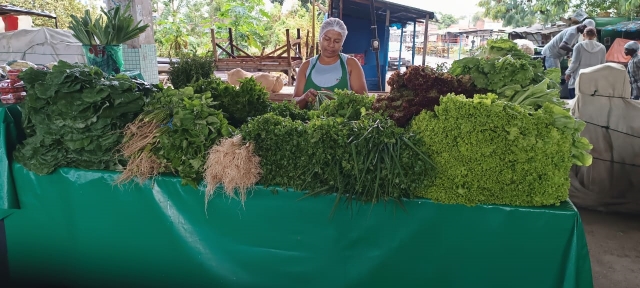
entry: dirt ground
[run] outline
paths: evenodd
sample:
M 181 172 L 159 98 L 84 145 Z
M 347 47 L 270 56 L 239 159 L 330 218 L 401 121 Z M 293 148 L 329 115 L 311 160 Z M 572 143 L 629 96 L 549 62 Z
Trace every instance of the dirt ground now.
M 595 288 L 636 288 L 640 287 L 640 216 L 618 215 L 583 209 L 579 209 L 583 223 L 589 248 Z

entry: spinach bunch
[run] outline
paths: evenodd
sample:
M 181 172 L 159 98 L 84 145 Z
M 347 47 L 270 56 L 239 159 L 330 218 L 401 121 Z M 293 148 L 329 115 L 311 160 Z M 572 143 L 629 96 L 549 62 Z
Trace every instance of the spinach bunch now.
M 28 95 L 20 106 L 23 113 L 23 123 L 27 139 L 19 146 L 14 154 L 15 159 L 29 170 L 39 174 L 48 174 L 60 167 L 71 167 L 87 169 L 119 170 L 121 166 L 113 151 L 122 141 L 122 129 L 142 112 L 148 93 L 137 92 L 137 84 L 124 74 L 106 78 L 104 74 L 99 68 L 59 61 L 50 71 L 37 70 L 31 67 L 19 75 L 25 84 Z

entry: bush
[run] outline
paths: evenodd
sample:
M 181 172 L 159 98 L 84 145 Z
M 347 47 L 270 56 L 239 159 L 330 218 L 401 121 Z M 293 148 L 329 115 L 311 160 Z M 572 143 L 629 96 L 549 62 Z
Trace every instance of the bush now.
M 215 66 L 214 57 L 212 53 L 208 53 L 204 55 L 199 55 L 195 51 L 191 52 L 178 53 L 179 61 L 170 63 L 169 79 L 174 89 L 181 89 L 186 87 L 190 84 L 197 82 L 204 79 L 210 79 L 214 76 Z

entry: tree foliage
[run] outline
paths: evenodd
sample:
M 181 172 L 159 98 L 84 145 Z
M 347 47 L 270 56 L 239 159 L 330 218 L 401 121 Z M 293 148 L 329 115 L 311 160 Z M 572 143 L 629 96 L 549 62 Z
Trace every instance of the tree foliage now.
M 496 20 L 500 20 L 504 21 L 504 26 L 517 27 L 523 27 L 538 23 L 549 24 L 560 20 L 560 17 L 566 17 L 570 16 L 578 9 L 583 9 L 590 17 L 594 17 L 601 12 L 610 12 L 612 16 L 631 16 L 638 15 L 640 4 L 640 0 L 480 0 L 478 6 L 484 9 L 484 16 Z
M 89 8 L 77 0 L 31 0 L 27 1 L 23 0 L 4 0 L 2 4 L 7 4 L 26 9 L 50 13 L 55 14 L 58 18 L 58 27 L 66 30 L 71 20 L 70 15 L 82 15 L 85 9 Z M 55 20 L 37 16 L 32 16 L 34 27 L 46 27 L 55 28 Z
M 463 17 L 458 17 L 451 14 L 436 13 L 439 15 L 437 17 L 439 21 L 438 26 L 439 29 L 444 29 L 448 28 L 453 25 L 458 23 L 461 20 L 465 18 Z
M 297 2 L 286 12 L 282 14 L 282 7 L 276 0 L 271 9 L 267 9 L 261 0 L 151 0 L 156 14 L 154 33 L 159 55 L 164 56 L 174 55 L 181 51 L 196 51 L 201 54 L 212 50 L 210 31 L 211 27 L 215 27 L 216 39 L 228 39 L 228 28 L 232 28 L 234 44 L 246 51 L 253 54 L 259 54 L 263 47 L 268 51 L 285 44 L 285 30 L 290 28 L 290 36 L 292 40 L 296 37 L 296 28 L 301 28 L 301 36 L 304 44 L 307 31 L 311 31 L 312 19 L 316 20 L 316 36 L 324 14 L 316 8 L 316 16 L 312 17 L 310 6 Z M 326 5 L 327 0 L 317 2 L 322 5 Z M 227 43 L 219 43 L 224 47 Z
M 514 27 L 523 27 L 530 26 L 538 22 L 545 24 L 556 22 L 567 13 L 570 7 L 570 0 L 484 0 L 480 0 L 478 6 L 484 9 L 484 16 L 496 20 L 502 20 L 505 26 Z

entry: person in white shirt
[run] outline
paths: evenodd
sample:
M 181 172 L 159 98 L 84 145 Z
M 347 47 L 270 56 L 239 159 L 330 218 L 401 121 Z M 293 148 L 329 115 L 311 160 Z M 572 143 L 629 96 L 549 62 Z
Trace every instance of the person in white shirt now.
M 578 41 L 579 35 L 584 33 L 584 31 L 587 27 L 591 27 L 595 28 L 595 22 L 590 19 L 586 19 L 582 24 L 572 27 L 567 28 L 554 37 L 549 43 L 544 46 L 542 54 L 545 58 L 545 69 L 560 68 L 560 63 L 563 58 L 573 51 L 573 47 L 576 43 Z
M 574 47 L 572 55 L 571 63 L 565 73 L 565 79 L 568 83 L 570 98 L 571 99 L 575 98 L 575 83 L 579 75 L 581 69 L 584 69 L 606 63 L 606 47 L 596 41 L 597 33 L 596 29 L 592 27 L 587 27 L 583 34 L 584 41 L 577 44 Z

